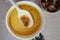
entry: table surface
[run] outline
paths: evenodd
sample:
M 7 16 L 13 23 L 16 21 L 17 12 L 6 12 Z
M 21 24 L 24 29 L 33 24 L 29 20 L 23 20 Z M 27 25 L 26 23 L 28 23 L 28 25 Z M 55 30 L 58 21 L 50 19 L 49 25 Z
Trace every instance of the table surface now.
M 49 13 L 45 11 L 42 9 L 43 12 L 45 16 L 45 25 L 42 31 L 43 36 L 44 34 L 45 40 L 60 40 L 60 11 L 57 12 L 52 14 L 53 13 Z M 0 0 L 0 40 L 20 40 L 12 36 L 9 32 L 6 27 L 5 18 L 6 14 L 8 10 L 11 6 L 12 5 L 8 2 L 6 3 L 2 0 Z

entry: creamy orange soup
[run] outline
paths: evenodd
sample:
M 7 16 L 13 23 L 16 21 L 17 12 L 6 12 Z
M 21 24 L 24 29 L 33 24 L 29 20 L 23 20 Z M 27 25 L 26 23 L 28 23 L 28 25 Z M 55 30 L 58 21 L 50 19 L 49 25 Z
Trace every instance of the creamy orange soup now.
M 19 8 L 29 11 L 32 17 L 34 22 L 33 26 L 29 28 L 23 25 L 19 19 L 18 21 L 18 13 L 16 9 L 17 8 L 12 9 L 12 11 L 10 13 L 8 21 L 10 26 L 9 26 L 12 31 L 17 35 L 22 36 L 29 36 L 34 34 L 35 33 L 41 28 L 42 20 L 41 16 L 38 10 L 32 6 L 30 5 L 23 4 L 18 6 L 21 7 Z

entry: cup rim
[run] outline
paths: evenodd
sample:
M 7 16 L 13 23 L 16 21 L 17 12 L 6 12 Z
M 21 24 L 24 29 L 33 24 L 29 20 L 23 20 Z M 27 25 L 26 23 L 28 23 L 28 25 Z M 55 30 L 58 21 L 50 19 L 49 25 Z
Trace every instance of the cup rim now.
M 11 6 L 11 8 L 7 11 L 6 18 L 6 26 L 9 32 L 15 37 L 19 39 L 25 39 L 23 40 L 27 39 L 31 39 L 34 38 L 40 34 L 38 33 L 41 33 L 44 27 L 45 21 L 44 14 L 40 7 L 36 4 L 32 2 L 28 1 L 20 1 L 15 4 L 24 4 L 31 5 L 37 9 L 40 13 L 42 16 L 42 25 L 41 29 L 38 30 L 41 32 L 39 32 L 35 35 L 29 38 L 22 38 L 18 36 L 15 35 L 10 29 L 8 25 L 8 21 L 7 23 L 8 19 L 7 21 L 9 14 L 9 12 L 13 10 L 11 9 L 15 6 Z

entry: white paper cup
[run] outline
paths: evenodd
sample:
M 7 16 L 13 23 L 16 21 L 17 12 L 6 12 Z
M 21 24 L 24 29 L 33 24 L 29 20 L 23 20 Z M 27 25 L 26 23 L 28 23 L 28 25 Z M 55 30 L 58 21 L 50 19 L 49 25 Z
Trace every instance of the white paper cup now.
M 40 34 L 43 29 L 45 23 L 44 19 L 45 21 L 44 16 L 44 14 L 41 9 L 38 5 L 32 2 L 28 1 L 21 1 L 16 3 L 20 5 L 21 4 L 33 5 L 32 6 L 34 7 L 39 11 L 41 16 L 42 16 L 42 25 L 41 29 L 38 30 L 34 35 L 34 36 L 26 38 L 24 38 L 17 36 L 13 33 L 9 27 L 8 22 L 9 13 L 14 7 L 13 5 L 8 11 L 6 15 L 6 25 L 9 32 L 15 37 L 22 40 L 29 40 L 39 35 L 39 32 Z

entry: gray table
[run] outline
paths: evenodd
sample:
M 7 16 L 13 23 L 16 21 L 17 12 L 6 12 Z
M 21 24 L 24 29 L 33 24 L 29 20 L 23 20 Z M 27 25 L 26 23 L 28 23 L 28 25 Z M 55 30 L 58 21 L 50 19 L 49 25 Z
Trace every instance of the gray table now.
M 60 40 L 60 11 L 56 12 L 58 13 L 50 14 L 48 13 L 42 9 L 43 12 L 45 16 L 45 25 L 43 30 L 42 33 L 44 36 L 46 40 Z M 8 10 L 11 6 L 12 5 L 8 2 L 9 3 L 6 3 L 2 0 L 0 0 L 0 40 L 20 40 L 18 39 L 17 39 L 10 34 L 6 27 L 5 22 L 5 17 Z

